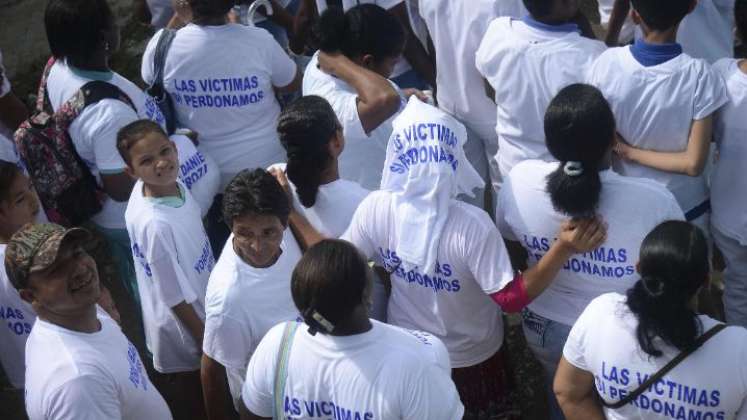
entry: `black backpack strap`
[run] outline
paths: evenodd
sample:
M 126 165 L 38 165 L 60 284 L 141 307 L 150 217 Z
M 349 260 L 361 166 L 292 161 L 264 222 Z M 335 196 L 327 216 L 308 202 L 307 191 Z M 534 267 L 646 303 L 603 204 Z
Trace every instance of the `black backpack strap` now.
M 636 389 L 628 394 L 622 399 L 613 403 L 608 403 L 602 398 L 600 398 L 602 405 L 611 409 L 617 409 L 623 407 L 637 398 L 687 357 L 701 347 L 707 341 L 721 331 L 726 328 L 726 324 L 718 324 L 699 336 L 691 347 L 681 352 L 668 363 L 658 371 L 652 375 Z
M 177 31 L 166 27 L 162 32 L 155 49 L 153 65 L 154 67 L 154 79 L 148 90 L 151 95 L 155 97 L 160 97 L 164 90 L 163 81 L 163 76 L 167 54 L 170 47 L 176 35 Z
M 133 109 L 137 114 L 137 109 L 132 101 L 127 94 L 123 92 L 120 88 L 113 84 L 103 81 L 94 80 L 86 83 L 80 89 L 83 95 L 84 101 L 84 107 L 94 104 L 104 99 L 114 99 L 119 100 L 125 103 Z

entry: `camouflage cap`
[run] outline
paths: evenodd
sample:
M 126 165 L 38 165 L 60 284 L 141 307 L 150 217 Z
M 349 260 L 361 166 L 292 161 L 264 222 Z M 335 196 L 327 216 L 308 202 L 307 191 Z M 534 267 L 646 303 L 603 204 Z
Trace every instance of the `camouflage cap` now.
M 11 237 L 6 249 L 5 258 L 5 264 L 6 272 L 12 284 L 18 289 L 26 287 L 29 275 L 34 272 L 44 270 L 53 264 L 57 258 L 60 247 L 64 240 L 69 239 L 85 240 L 91 237 L 91 233 L 82 228 L 73 228 L 67 229 L 57 224 L 36 224 L 30 223 L 25 225 Z

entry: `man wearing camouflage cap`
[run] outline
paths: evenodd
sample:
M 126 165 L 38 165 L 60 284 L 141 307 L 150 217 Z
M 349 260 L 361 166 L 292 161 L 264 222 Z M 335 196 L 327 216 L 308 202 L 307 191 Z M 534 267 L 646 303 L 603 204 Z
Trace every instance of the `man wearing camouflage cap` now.
M 28 338 L 26 350 L 26 409 L 30 420 L 105 419 L 171 419 L 171 415 L 165 402 L 148 378 L 136 349 L 123 334 L 116 322 L 102 313 L 97 312 L 96 304 L 101 292 L 96 264 L 83 248 L 91 233 L 81 228 L 66 229 L 54 224 L 27 224 L 12 236 L 6 250 L 5 265 L 9 279 L 24 300 L 32 306 L 38 317 Z

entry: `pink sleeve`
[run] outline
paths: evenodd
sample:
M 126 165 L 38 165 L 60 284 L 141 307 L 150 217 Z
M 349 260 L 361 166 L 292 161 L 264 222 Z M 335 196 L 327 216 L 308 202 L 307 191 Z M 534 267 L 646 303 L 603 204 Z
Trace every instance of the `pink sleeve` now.
M 514 279 L 501 290 L 490 295 L 490 296 L 501 308 L 504 313 L 516 313 L 520 311 L 528 305 L 530 301 L 525 288 L 522 275 L 520 273 L 514 277 Z

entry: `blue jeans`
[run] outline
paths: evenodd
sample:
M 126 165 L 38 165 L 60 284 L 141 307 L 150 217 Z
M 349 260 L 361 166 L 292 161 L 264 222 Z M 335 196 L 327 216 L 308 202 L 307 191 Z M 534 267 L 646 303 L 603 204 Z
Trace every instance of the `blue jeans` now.
M 550 420 L 563 420 L 564 417 L 553 392 L 553 381 L 562 353 L 564 345 L 572 327 L 543 317 L 526 308 L 522 312 L 524 334 L 529 348 L 545 370 L 548 396 L 548 402 L 550 410 Z

